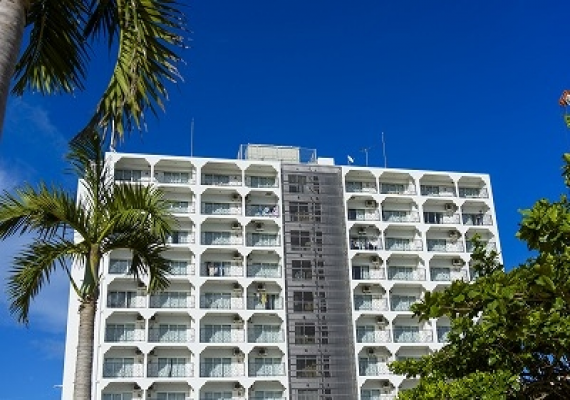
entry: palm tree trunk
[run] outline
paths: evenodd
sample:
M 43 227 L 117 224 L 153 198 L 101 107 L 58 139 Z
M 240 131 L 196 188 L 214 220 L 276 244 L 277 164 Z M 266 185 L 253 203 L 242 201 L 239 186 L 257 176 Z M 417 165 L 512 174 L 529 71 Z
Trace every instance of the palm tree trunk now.
M 74 385 L 74 400 L 91 400 L 91 393 L 93 366 L 94 334 L 95 326 L 95 319 L 97 304 L 97 298 L 93 296 L 89 296 L 86 300 L 83 301 L 79 309 L 79 319 L 78 340 L 76 361 Z
M 0 0 L 0 135 L 1 135 L 11 80 L 18 57 L 25 24 L 25 6 L 26 0 Z

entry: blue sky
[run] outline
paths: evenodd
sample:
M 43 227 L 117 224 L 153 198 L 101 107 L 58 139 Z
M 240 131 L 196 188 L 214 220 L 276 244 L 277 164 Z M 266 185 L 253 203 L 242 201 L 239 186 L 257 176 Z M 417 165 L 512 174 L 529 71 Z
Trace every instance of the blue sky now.
M 570 46 L 567 17 L 570 13 L 569 1 L 480 0 L 394 1 L 199 0 L 184 4 L 191 29 L 191 48 L 183 53 L 186 63 L 181 69 L 185 82 L 171 89 L 166 114 L 148 118 L 148 133 L 131 135 L 118 151 L 190 155 L 190 118 L 195 118 L 194 155 L 234 158 L 241 143 L 271 143 L 316 148 L 320 156 L 335 157 L 338 164 L 345 163 L 348 154 L 364 166 L 363 147 L 370 147 L 369 165 L 382 166 L 381 132 L 385 133 L 388 167 L 485 172 L 491 175 L 505 265 L 512 267 L 529 257 L 525 247 L 514 237 L 520 217 L 517 210 L 530 207 L 539 197 L 556 198 L 564 189 L 560 178 L 561 154 L 569 148 L 570 141 L 557 100 L 562 90 L 570 87 Z M 36 94 L 10 100 L 0 150 L 0 190 L 42 179 L 75 189 L 74 177 L 63 174 L 66 143 L 88 119 L 110 73 L 107 52 L 95 51 L 86 93 L 79 93 L 72 97 L 42 97 Z M 5 384 L 0 400 L 59 398 L 59 390 L 53 386 L 61 383 L 67 292 L 65 277 L 60 276 L 34 305 L 30 328 L 19 327 L 8 315 L 5 294 L 0 292 L 0 350 L 5 361 L 3 377 Z M 22 238 L 0 244 L 0 279 L 5 279 L 11 258 Z

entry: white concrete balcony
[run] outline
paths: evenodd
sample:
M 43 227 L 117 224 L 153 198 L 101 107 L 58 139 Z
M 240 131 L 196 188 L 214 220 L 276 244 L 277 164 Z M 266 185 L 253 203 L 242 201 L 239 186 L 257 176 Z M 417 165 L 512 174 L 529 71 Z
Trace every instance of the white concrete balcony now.
M 104 340 L 108 343 L 118 343 L 139 342 L 145 340 L 145 333 L 144 329 L 140 328 L 136 328 L 135 324 L 108 324 L 105 328 L 105 336 Z
M 262 377 L 281 376 L 285 376 L 285 364 L 279 359 L 271 359 L 255 359 L 258 360 L 263 360 L 263 362 L 250 362 L 248 368 L 248 376 L 253 377 Z
M 195 334 L 194 329 L 188 326 L 184 325 L 166 325 L 153 328 L 149 328 L 149 336 L 148 341 L 152 343 L 179 343 L 194 342 L 195 338 Z
M 200 363 L 200 377 L 213 378 L 227 378 L 240 377 L 245 375 L 245 368 L 243 363 L 238 363 L 230 362 L 231 358 L 205 358 L 203 362 Z
M 345 190 L 348 193 L 377 193 L 376 182 L 372 181 L 361 181 L 363 182 L 355 181 L 346 181 Z
M 386 274 L 384 268 L 378 265 L 353 265 L 352 270 L 352 279 L 357 280 L 382 280 L 386 279 Z
M 410 211 L 388 210 L 384 210 L 382 214 L 382 219 L 384 222 L 397 223 L 415 223 L 420 222 L 419 213 L 418 211 Z
M 182 358 L 158 358 L 157 362 L 149 362 L 147 366 L 147 377 L 154 378 L 186 378 L 194 376 L 194 371 L 193 364 L 188 362 Z
M 256 324 L 249 327 L 248 330 L 248 343 L 283 343 L 285 340 L 284 330 L 280 326 L 276 325 L 260 325 Z
M 446 212 L 432 211 L 426 211 L 423 213 L 424 223 L 429 224 L 435 225 L 440 224 L 460 224 L 461 218 L 459 213 L 455 212 L 450 213 Z
M 459 270 L 443 267 L 430 267 L 430 280 L 437 282 L 450 282 L 456 280 L 460 280 L 467 281 L 468 277 L 467 270 L 463 269 Z
M 367 250 L 371 251 L 382 250 L 382 242 L 380 236 L 369 236 L 365 237 L 355 236 L 351 236 L 350 241 L 350 250 Z
M 152 308 L 179 308 L 183 309 L 195 307 L 195 297 L 187 292 L 166 291 L 157 294 L 153 294 L 150 296 L 149 307 Z
M 394 326 L 393 331 L 394 337 L 393 339 L 395 343 L 433 343 L 433 333 L 431 329 L 420 329 L 419 327 L 407 326 L 404 327 L 400 326 Z
M 243 309 L 243 299 L 240 297 L 234 297 L 229 293 L 222 292 L 220 293 L 206 293 L 200 297 L 200 307 L 203 309 Z
M 280 246 L 280 238 L 279 234 L 275 233 L 276 234 L 270 233 L 248 233 L 246 237 L 246 246 L 251 247 L 275 247 Z
M 356 329 L 356 339 L 357 343 L 391 343 L 391 333 L 389 329 L 380 329 L 374 326 L 370 325 L 358 326 L 357 324 Z
M 422 196 L 439 197 L 456 197 L 454 186 L 448 185 L 421 185 L 420 192 Z
M 166 171 L 155 171 L 155 179 L 157 183 L 164 184 L 173 184 L 180 185 L 195 184 L 195 177 L 193 173 L 188 172 Z
M 115 169 L 114 173 L 114 177 L 115 181 L 120 182 L 130 182 L 135 183 L 150 182 L 150 169 Z
M 354 208 L 348 208 L 348 221 L 380 221 L 380 213 L 378 209 L 364 208 L 360 209 Z
M 175 261 L 169 260 L 170 270 L 170 275 L 179 277 L 186 276 L 193 276 L 195 273 L 195 265 L 191 263 L 187 263 L 186 261 Z
M 386 237 L 385 240 L 386 245 L 385 248 L 388 251 L 421 251 L 423 248 L 423 243 L 421 239 L 416 239 L 396 238 Z
M 461 187 L 461 185 L 458 189 L 459 197 L 466 198 L 488 198 L 489 196 L 487 188 L 481 187 L 483 188 L 479 188 Z
M 388 280 L 409 281 L 426 281 L 426 270 L 423 268 L 412 267 L 402 266 L 389 266 L 388 271 Z
M 399 195 L 416 195 L 416 190 L 413 185 L 405 184 L 390 183 L 386 183 L 380 182 L 380 194 Z
M 415 296 L 402 295 L 392 294 L 390 301 L 391 311 L 411 311 L 411 306 L 421 300 Z
M 241 343 L 245 342 L 245 332 L 243 328 L 235 328 L 230 325 L 204 325 L 200 330 L 200 343 Z
M 201 185 L 218 186 L 242 186 L 242 178 L 240 175 L 210 174 L 204 173 L 206 174 L 202 174 L 201 181 Z
M 388 299 L 382 295 L 378 294 L 354 294 L 354 306 L 356 311 L 389 311 L 388 303 Z
M 201 207 L 201 213 L 204 215 L 242 215 L 242 208 L 240 204 L 233 203 L 219 202 L 214 203 L 212 202 L 202 202 Z
M 247 296 L 247 310 L 282 310 L 284 301 L 282 297 L 278 294 L 268 293 L 263 292 L 252 295 Z
M 265 204 L 250 204 L 246 206 L 246 211 L 245 215 L 249 217 L 270 217 L 275 218 L 279 217 L 280 213 L 279 214 L 279 209 L 276 204 L 269 205 Z
M 207 231 L 201 233 L 201 245 L 211 245 L 230 246 L 243 245 L 243 236 L 232 231 L 217 231 L 213 232 Z
M 462 213 L 462 220 L 464 225 L 473 226 L 493 226 L 493 220 L 491 215 L 484 214 L 480 213 Z
M 195 242 L 195 236 L 193 232 L 187 231 L 173 231 L 167 238 L 166 243 L 172 245 L 184 245 L 191 244 Z
M 247 265 L 247 277 L 256 278 L 282 278 L 282 270 L 281 266 L 277 263 L 256 263 Z
M 171 200 L 173 201 L 167 201 L 168 207 L 169 207 L 169 211 L 174 214 L 183 214 L 194 213 L 195 211 L 195 204 L 194 202 L 182 201 L 175 201 Z
M 137 295 L 137 293 L 133 291 L 110 291 L 107 296 L 107 308 L 142 308 L 146 307 L 146 296 L 142 295 Z
M 133 358 L 108 358 L 104 360 L 103 367 L 103 378 L 118 379 L 127 378 L 144 377 L 144 367 L 142 363 L 135 363 Z
M 366 359 L 368 358 L 361 358 L 359 362 L 359 376 L 376 376 L 380 375 L 391 374 L 390 370 L 389 370 L 387 362 L 382 362 L 376 361 L 372 358 Z
M 279 182 L 277 177 L 264 176 L 256 176 L 250 175 L 252 176 L 246 176 L 245 179 L 246 186 L 252 188 L 275 188 L 279 187 Z
M 241 265 L 237 265 L 233 262 L 225 261 L 220 262 L 207 262 L 202 265 L 200 274 L 201 276 L 218 277 L 244 277 L 244 267 Z
M 450 252 L 455 253 L 464 251 L 464 246 L 462 241 L 443 239 L 427 239 L 427 250 L 430 252 L 441 252 L 445 253 Z

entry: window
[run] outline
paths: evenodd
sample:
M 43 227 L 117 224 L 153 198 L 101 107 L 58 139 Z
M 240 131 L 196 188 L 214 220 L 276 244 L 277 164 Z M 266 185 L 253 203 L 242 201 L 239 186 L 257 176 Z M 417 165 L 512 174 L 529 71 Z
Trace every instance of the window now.
M 142 177 L 142 171 L 140 170 L 125 170 L 117 169 L 114 174 L 115 178 L 115 180 L 122 181 L 140 181 Z
M 288 175 L 289 187 L 289 192 L 294 193 L 304 193 L 305 183 L 306 185 L 306 176 L 302 175 Z
M 291 240 L 290 245 L 292 250 L 305 250 L 311 247 L 311 236 L 309 231 L 291 230 L 290 235 Z
M 319 396 L 318 391 L 317 389 L 298 389 L 297 394 L 298 392 L 298 397 L 297 395 L 298 400 L 319 400 Z
M 231 358 L 221 358 L 205 358 L 201 366 L 200 377 L 228 377 L 235 376 L 235 371 L 233 371 Z M 211 397 L 211 399 L 225 399 L 225 397 Z M 229 398 L 231 400 L 231 393 Z
M 227 392 L 206 392 L 201 395 L 200 400 L 231 400 L 233 399 L 232 394 L 233 393 L 229 391 Z
M 131 400 L 134 398 L 133 397 L 132 393 L 126 392 L 124 393 L 113 393 L 103 394 L 103 400 Z
M 186 398 L 186 393 L 182 392 L 157 392 L 156 399 L 157 400 L 185 400 Z
M 292 260 L 292 270 L 293 280 L 312 280 L 312 264 L 310 260 Z
M 309 203 L 305 202 L 290 202 L 289 206 L 290 220 L 294 222 L 297 221 L 307 221 L 312 220 L 309 205 Z
M 295 325 L 295 344 L 316 344 L 316 332 L 315 323 L 296 322 Z
M 136 293 L 128 291 L 122 292 L 116 291 L 112 291 L 108 293 L 107 300 L 107 307 L 112 308 L 130 308 L 135 306 Z
M 109 274 L 124 274 L 128 272 L 131 262 L 130 260 L 122 259 L 111 259 L 109 263 Z
M 135 340 L 135 324 L 107 324 L 105 331 L 105 342 L 126 342 Z
M 317 360 L 316 356 L 304 355 L 296 356 L 296 378 L 309 378 L 317 376 Z
M 294 293 L 294 303 L 293 307 L 295 312 L 313 312 L 313 292 L 308 292 L 298 291 Z
M 213 342 L 223 343 L 232 342 L 232 326 L 229 324 L 225 324 L 221 325 L 205 325 L 201 330 L 201 336 L 200 341 L 207 343 L 215 343 Z

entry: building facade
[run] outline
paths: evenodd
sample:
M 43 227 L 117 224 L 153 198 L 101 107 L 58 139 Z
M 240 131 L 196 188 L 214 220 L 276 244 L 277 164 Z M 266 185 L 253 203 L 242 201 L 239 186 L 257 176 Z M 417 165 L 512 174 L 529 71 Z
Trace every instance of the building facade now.
M 414 381 L 390 373 L 387 366 L 393 360 L 424 355 L 444 346 L 450 323 L 444 318 L 420 323 L 408 309 L 428 291 L 442 290 L 454 280 L 474 278 L 470 265 L 471 239 L 476 233 L 489 248 L 500 249 L 489 175 L 482 174 L 424 171 L 335 165 L 332 159 L 316 158 L 316 152 L 290 147 L 243 145 L 237 160 L 116 153 L 108 154 L 116 182 L 154 184 L 163 189 L 178 223 L 165 256 L 171 261 L 171 284 L 165 292 L 147 295 L 145 279 L 137 281 L 126 274 L 130 260 L 128 251 L 117 251 L 105 257 L 101 299 L 96 320 L 94 367 L 94 398 L 98 400 L 241 400 L 392 399 L 398 392 L 414 385 Z M 78 302 L 70 295 L 64 378 L 63 399 L 71 399 L 77 338 Z

